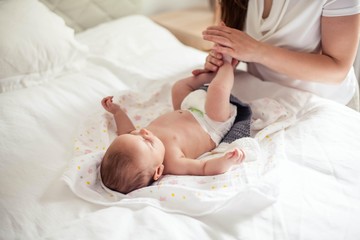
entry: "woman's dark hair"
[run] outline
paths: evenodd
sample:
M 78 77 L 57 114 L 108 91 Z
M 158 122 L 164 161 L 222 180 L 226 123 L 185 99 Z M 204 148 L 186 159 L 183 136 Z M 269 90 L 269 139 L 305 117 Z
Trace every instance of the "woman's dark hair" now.
M 235 28 L 240 30 L 244 30 L 245 23 L 247 11 L 248 3 L 249 0 L 219 0 L 219 1 L 221 8 L 221 18 L 224 23 L 229 27 Z

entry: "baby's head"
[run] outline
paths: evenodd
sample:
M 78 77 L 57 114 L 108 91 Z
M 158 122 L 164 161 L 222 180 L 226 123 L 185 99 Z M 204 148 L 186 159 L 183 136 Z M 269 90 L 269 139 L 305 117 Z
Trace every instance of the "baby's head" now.
M 165 152 L 164 146 L 160 139 L 158 138 L 148 130 L 144 129 L 140 129 L 127 134 L 120 135 L 115 139 L 107 150 L 102 161 L 100 171 L 102 181 L 104 185 L 110 189 L 126 194 L 136 189 L 147 186 L 158 179 L 162 174 L 164 167 L 163 163 Z

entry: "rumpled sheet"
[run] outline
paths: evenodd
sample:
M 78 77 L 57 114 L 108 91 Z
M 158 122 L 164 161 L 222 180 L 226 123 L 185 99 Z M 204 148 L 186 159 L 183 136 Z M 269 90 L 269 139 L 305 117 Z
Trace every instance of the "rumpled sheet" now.
M 293 113 L 274 99 L 262 98 L 249 103 L 253 109 L 252 130 L 255 134 L 254 138 L 243 138 L 230 143 L 222 143 L 211 152 L 204 154 L 200 159 L 212 158 L 230 151 L 236 147 L 243 149 L 247 157 L 243 163 L 234 166 L 226 173 L 214 176 L 182 176 L 166 175 L 152 185 L 132 192 L 126 195 L 107 189 L 101 185 L 98 172 L 101 160 L 106 149 L 114 138 L 116 130 L 112 115 L 103 111 L 89 117 L 88 121 L 84 122 L 74 144 L 74 157 L 63 177 L 65 181 L 76 195 L 83 199 L 93 203 L 109 206 L 124 206 L 131 205 L 136 207 L 148 205 L 172 212 L 177 212 L 189 215 L 202 215 L 217 211 L 231 203 L 239 205 L 232 210 L 242 212 L 253 213 L 257 212 L 273 203 L 276 199 L 278 194 L 278 178 L 275 173 L 276 165 L 284 157 L 283 130 L 293 123 Z M 170 102 L 171 83 L 159 82 L 158 86 L 146 92 L 125 91 L 114 99 L 125 108 L 137 128 L 145 127 L 152 119 L 164 113 L 172 110 Z M 303 93 L 298 101 L 303 101 L 309 96 Z M 276 138 L 275 143 L 272 138 Z

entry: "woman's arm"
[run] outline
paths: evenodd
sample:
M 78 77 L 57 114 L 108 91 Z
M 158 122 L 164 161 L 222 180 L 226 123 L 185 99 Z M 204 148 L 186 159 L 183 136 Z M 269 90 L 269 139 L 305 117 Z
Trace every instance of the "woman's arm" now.
M 216 43 L 213 50 L 216 52 L 227 54 L 241 61 L 258 63 L 280 73 L 288 75 L 292 78 L 327 83 L 338 83 L 343 80 L 351 67 L 355 58 L 357 46 L 359 42 L 360 26 L 360 14 L 355 15 L 338 17 L 322 17 L 321 21 L 322 53 L 303 53 L 277 47 L 257 41 L 245 33 L 241 31 L 224 26 L 213 26 L 204 31 L 204 39 Z M 207 61 L 214 62 L 215 60 L 210 56 Z

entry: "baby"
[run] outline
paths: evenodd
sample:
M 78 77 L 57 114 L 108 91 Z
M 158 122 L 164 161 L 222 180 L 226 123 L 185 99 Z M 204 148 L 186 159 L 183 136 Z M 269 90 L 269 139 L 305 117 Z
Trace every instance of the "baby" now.
M 176 82 L 172 88 L 172 99 L 174 111 L 162 115 L 155 119 L 145 128 L 137 130 L 129 118 L 119 105 L 112 103 L 112 96 L 102 99 L 102 105 L 107 111 L 113 114 L 116 123 L 118 135 L 108 148 L 103 158 L 100 169 L 101 179 L 104 185 L 110 189 L 126 194 L 136 189 L 147 186 L 157 180 L 163 174 L 186 175 L 214 175 L 224 173 L 234 164 L 238 164 L 246 157 L 242 150 L 236 149 L 219 157 L 207 160 L 195 160 L 201 155 L 214 149 L 232 126 L 237 113 L 236 107 L 229 102 L 230 94 L 234 80 L 234 64 L 227 60 L 216 73 L 204 73 L 195 77 L 186 78 Z M 203 85 L 209 83 L 207 91 L 199 89 Z

